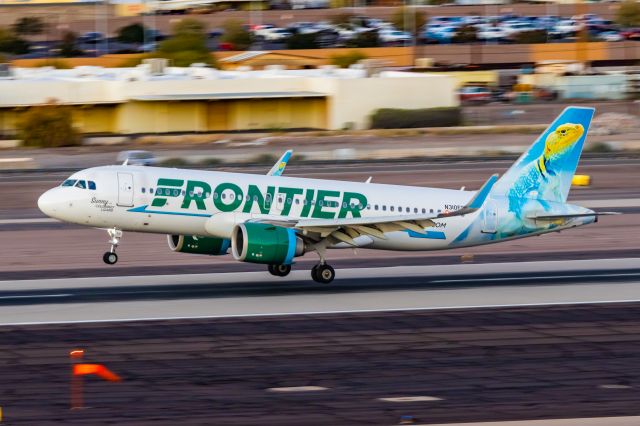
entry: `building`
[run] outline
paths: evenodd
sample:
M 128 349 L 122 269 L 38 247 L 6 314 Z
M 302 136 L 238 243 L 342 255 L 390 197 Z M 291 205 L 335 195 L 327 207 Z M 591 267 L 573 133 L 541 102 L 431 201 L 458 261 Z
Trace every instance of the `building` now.
M 370 69 L 338 69 L 328 66 L 320 69 L 285 70 L 275 65 L 259 71 L 244 70 L 226 71 L 194 66 L 186 68 L 164 67 L 162 61 L 131 68 L 78 67 L 66 70 L 47 68 L 13 68 L 11 77 L 0 77 L 0 132 L 6 135 L 15 133 L 18 117 L 29 107 L 54 100 L 73 107 L 75 124 L 83 133 L 104 134 L 125 134 L 244 131 L 262 129 L 322 129 L 367 128 L 370 114 L 380 108 L 425 108 L 454 106 L 458 104 L 455 78 L 449 76 L 392 71 L 385 71 L 369 76 Z

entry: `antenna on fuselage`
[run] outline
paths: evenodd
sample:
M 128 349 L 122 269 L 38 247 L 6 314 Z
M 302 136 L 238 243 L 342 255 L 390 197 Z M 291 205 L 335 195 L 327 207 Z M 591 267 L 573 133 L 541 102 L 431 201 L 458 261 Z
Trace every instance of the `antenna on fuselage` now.
M 128 162 L 129 158 L 127 157 L 122 164 L 124 166 L 128 165 Z

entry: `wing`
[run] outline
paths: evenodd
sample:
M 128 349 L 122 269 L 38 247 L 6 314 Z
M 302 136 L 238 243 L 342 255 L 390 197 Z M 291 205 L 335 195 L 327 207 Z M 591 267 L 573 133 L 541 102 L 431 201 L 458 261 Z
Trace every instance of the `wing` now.
M 280 217 L 263 218 L 259 221 L 297 229 L 301 235 L 316 241 L 330 237 L 335 242 L 343 242 L 356 246 L 354 238 L 364 235 L 371 236 L 382 239 L 386 239 L 385 233 L 389 232 L 406 230 L 425 235 L 425 228 L 436 225 L 432 220 L 470 214 L 481 208 L 498 178 L 497 174 L 491 176 L 474 196 L 464 207 L 456 211 L 437 214 L 415 214 L 333 219 L 296 219 L 284 220 Z
M 287 150 L 272 167 L 267 174 L 267 176 L 281 176 L 283 173 L 286 166 L 288 162 L 291 157 L 293 150 Z

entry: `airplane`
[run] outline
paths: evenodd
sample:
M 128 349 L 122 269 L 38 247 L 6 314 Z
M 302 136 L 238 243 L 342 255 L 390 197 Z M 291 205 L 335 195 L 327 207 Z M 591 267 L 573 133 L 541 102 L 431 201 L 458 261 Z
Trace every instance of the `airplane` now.
M 116 250 L 124 231 L 167 234 L 169 248 L 175 252 L 217 256 L 230 252 L 237 261 L 265 264 L 272 275 L 285 276 L 290 273 L 294 259 L 308 252 L 316 252 L 320 261 L 311 270 L 311 278 L 318 283 L 331 283 L 335 277 L 335 271 L 326 261 L 327 250 L 351 247 L 373 249 L 409 251 L 443 250 L 494 243 L 559 231 L 596 222 L 599 215 L 616 213 L 595 211 L 566 202 L 571 184 L 594 112 L 592 107 L 567 107 L 506 172 L 501 178 L 495 173 L 476 191 L 444 189 L 371 183 L 371 177 L 365 182 L 353 182 L 286 177 L 282 174 L 292 153 L 286 152 L 266 175 L 125 165 L 92 167 L 73 174 L 59 186 L 40 195 L 38 206 L 44 214 L 61 221 L 108 230 L 110 250 L 103 254 L 103 261 L 111 266 L 118 261 Z

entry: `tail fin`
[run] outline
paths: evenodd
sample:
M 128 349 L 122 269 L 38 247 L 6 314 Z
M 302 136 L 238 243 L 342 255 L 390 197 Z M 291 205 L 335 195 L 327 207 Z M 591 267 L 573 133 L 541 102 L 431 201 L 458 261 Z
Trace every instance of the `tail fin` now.
M 538 138 L 533 144 L 496 183 L 492 194 L 503 195 L 515 198 L 539 199 L 548 201 L 565 202 L 568 196 L 573 176 L 576 170 L 591 121 L 595 110 L 592 108 L 571 106 L 566 108 Z

